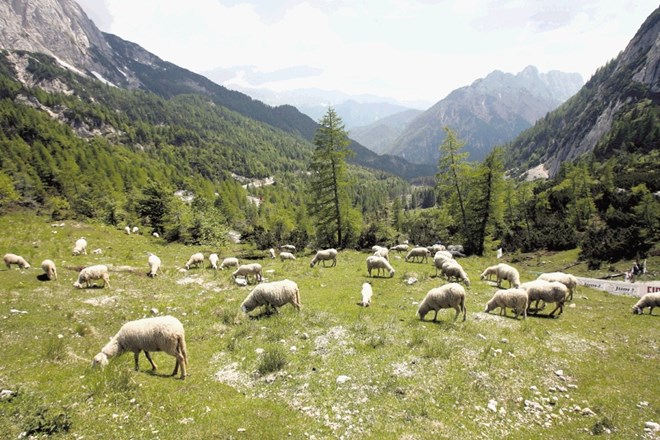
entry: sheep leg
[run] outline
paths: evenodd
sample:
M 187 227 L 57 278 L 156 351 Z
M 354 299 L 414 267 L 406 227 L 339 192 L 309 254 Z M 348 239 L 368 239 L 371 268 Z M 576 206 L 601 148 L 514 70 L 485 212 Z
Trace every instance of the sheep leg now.
M 147 359 L 150 363 L 152 367 L 152 371 L 156 371 L 157 370 L 157 366 L 152 359 L 151 355 L 150 354 L 148 351 L 144 351 L 145 355 Z
M 180 379 L 185 379 L 186 374 L 186 370 L 185 366 L 186 362 L 184 357 L 182 353 L 178 350 L 177 350 L 175 355 L 176 359 L 176 361 L 174 369 L 171 375 L 171 376 L 175 376 L 177 373 L 180 366 L 181 368 L 181 374 Z
M 456 314 L 454 318 L 454 321 L 456 321 L 456 320 L 460 314 L 461 312 L 461 307 L 458 305 L 457 305 L 454 307 L 456 311 Z
M 435 312 L 434 319 L 433 317 L 433 322 L 436 322 L 438 313 L 438 309 L 436 309 Z
M 557 311 L 559 308 L 559 312 L 557 316 L 561 315 L 563 311 L 563 303 L 558 303 L 556 307 L 549 315 L 549 316 L 553 316 L 556 310 Z
M 138 371 L 139 371 L 139 355 L 140 351 L 138 350 L 139 351 L 135 351 L 134 354 L 135 370 Z

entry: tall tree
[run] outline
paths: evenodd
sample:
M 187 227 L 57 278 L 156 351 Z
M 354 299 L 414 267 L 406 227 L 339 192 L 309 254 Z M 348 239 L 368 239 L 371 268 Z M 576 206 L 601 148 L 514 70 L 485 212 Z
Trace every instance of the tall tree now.
M 343 247 L 342 231 L 344 227 L 345 217 L 349 211 L 347 189 L 348 179 L 346 165 L 346 159 L 350 152 L 348 146 L 350 142 L 341 119 L 331 106 L 319 122 L 319 126 L 314 137 L 314 143 L 317 147 L 312 156 L 311 167 L 312 171 L 311 190 L 313 195 L 310 210 L 316 221 L 318 239 L 329 244 L 334 243 L 337 248 Z
M 455 196 L 460 212 L 463 234 L 467 237 L 469 233 L 467 217 L 465 206 L 465 183 L 469 166 L 466 162 L 469 153 L 460 151 L 465 146 L 465 142 L 458 139 L 456 132 L 446 125 L 443 130 L 447 133 L 444 140 L 440 147 L 440 156 L 438 164 L 439 171 L 436 177 L 441 194 Z

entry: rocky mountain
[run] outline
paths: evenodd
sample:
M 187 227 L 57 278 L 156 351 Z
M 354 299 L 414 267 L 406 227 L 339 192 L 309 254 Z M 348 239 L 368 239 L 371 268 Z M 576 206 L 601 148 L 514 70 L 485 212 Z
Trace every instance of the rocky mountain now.
M 381 154 L 390 149 L 392 144 L 401 134 L 410 122 L 424 112 L 420 110 L 409 109 L 378 120 L 370 124 L 349 129 L 349 136 L 376 153 Z
M 213 82 L 202 76 L 163 60 L 134 43 L 126 41 L 117 36 L 101 32 L 73 0 L 13 0 L 0 3 L 0 48 L 44 53 L 55 57 L 60 64 L 75 72 L 117 87 L 131 89 L 141 89 L 169 98 L 183 94 L 200 94 L 210 99 L 216 104 L 255 120 L 311 141 L 317 126 L 316 122 L 290 105 L 271 107 L 242 93 L 230 90 Z M 398 157 L 382 158 L 354 141 L 351 145 L 356 154 L 352 160 L 356 163 L 395 174 L 407 178 L 433 174 L 433 167 L 410 164 Z
M 551 176 L 556 175 L 563 161 L 571 161 L 590 152 L 598 159 L 603 160 L 628 153 L 647 155 L 660 149 L 660 7 L 650 15 L 624 50 L 618 57 L 599 69 L 578 93 L 557 109 L 541 119 L 531 128 L 525 131 L 506 147 L 510 167 L 523 171 L 533 169 Z M 651 173 L 660 181 L 660 169 L 634 172 L 645 174 Z
M 529 66 L 516 75 L 495 70 L 485 78 L 474 81 L 471 85 L 457 89 L 413 120 L 385 152 L 403 157 L 414 163 L 435 163 L 439 156 L 439 146 L 444 138 L 443 127 L 448 126 L 457 132 L 460 139 L 466 142 L 465 151 L 470 153 L 469 160 L 482 160 L 494 146 L 502 145 L 510 141 L 523 130 L 530 127 L 549 111 L 554 109 L 579 89 L 584 82 L 578 73 L 565 73 L 554 71 L 542 74 L 534 66 Z

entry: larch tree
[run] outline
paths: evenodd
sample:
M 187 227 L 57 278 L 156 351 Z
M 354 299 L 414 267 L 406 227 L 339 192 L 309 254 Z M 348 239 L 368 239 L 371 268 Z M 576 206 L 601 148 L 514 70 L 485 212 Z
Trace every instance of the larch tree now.
M 469 166 L 466 162 L 468 156 L 468 152 L 460 152 L 466 142 L 459 140 L 456 133 L 450 128 L 445 125 L 444 130 L 446 134 L 444 141 L 440 146 L 440 156 L 438 164 L 437 185 L 438 189 L 444 200 L 449 200 L 454 199 L 458 208 L 461 220 L 462 231 L 466 239 L 469 234 L 468 222 L 466 210 L 466 188 Z

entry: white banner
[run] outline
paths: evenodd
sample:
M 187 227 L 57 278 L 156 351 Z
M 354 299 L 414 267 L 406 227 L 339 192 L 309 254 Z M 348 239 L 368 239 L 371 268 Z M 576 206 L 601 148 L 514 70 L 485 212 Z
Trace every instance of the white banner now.
M 634 283 L 618 281 L 605 280 L 588 278 L 576 277 L 579 285 L 580 285 L 600 290 L 619 295 L 628 295 L 640 297 L 648 293 L 656 292 L 660 292 L 660 281 L 653 281 L 642 283 Z

